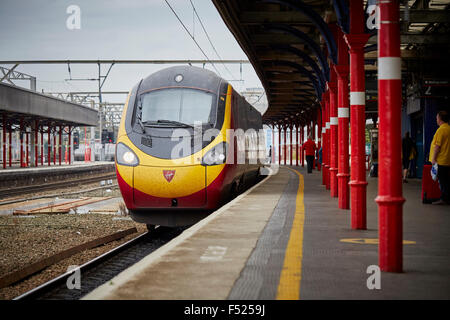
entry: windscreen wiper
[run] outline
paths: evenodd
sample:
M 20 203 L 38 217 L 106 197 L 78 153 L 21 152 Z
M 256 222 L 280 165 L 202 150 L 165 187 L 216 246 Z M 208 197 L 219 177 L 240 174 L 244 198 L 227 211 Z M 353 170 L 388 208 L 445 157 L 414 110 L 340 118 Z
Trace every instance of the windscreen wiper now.
M 140 117 L 138 116 L 136 117 L 141 128 L 143 133 L 146 134 L 146 130 L 144 125 Z
M 172 124 L 178 126 L 189 127 L 194 128 L 192 125 L 185 123 L 177 121 L 172 120 L 160 119 L 156 121 L 145 121 L 144 124 Z

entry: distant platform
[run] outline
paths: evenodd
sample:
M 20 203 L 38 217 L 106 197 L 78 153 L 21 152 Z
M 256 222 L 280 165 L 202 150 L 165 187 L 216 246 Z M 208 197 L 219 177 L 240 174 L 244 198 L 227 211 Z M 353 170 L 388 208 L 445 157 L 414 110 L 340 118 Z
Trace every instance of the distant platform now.
M 92 174 L 114 172 L 116 163 L 103 161 L 89 162 L 85 163 L 80 161 L 69 165 L 58 165 L 31 167 L 21 168 L 15 167 L 4 169 L 0 169 L 0 189 L 11 187 L 26 186 L 32 186 L 30 185 L 62 180 L 75 177 L 88 176 Z
M 18 166 L 8 167 L 5 169 L 0 169 L 0 176 L 15 173 L 23 173 L 25 174 L 37 172 L 43 173 L 49 171 L 68 170 L 70 171 L 80 169 L 84 170 L 92 167 L 105 166 L 114 166 L 114 161 L 100 161 L 90 162 L 78 161 L 74 161 L 71 165 L 67 164 L 58 165 L 58 164 L 54 165 L 53 163 L 49 166 L 45 164 L 43 166 L 39 165 L 38 167 L 27 167 L 21 168 Z

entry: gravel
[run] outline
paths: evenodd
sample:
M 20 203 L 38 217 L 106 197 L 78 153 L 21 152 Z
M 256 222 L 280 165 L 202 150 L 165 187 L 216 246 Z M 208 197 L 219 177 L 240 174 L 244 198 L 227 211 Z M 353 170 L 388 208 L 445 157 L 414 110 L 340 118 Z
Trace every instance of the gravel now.
M 0 299 L 11 299 L 67 271 L 69 265 L 80 265 L 106 252 L 146 231 L 146 226 L 130 220 L 120 219 L 113 219 L 121 216 L 106 214 L 61 214 L 59 215 L 37 215 L 33 218 L 23 218 L 19 216 L 0 216 L 0 274 L 4 275 L 10 272 L 18 270 L 32 263 L 59 252 L 94 239 L 133 227 L 139 229 L 137 233 L 99 247 L 84 251 L 51 266 L 19 283 L 0 289 Z

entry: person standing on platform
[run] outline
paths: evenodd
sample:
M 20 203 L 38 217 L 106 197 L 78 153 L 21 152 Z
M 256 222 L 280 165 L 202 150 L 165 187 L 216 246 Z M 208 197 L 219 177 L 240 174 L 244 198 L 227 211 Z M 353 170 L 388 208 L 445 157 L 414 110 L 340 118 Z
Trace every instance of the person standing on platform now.
M 402 154 L 403 174 L 403 182 L 407 184 L 407 177 L 410 165 L 410 157 L 411 153 L 414 149 L 414 144 L 410 136 L 409 132 L 406 132 L 404 137 L 402 140 Z
M 308 173 L 312 173 L 313 161 L 314 161 L 316 146 L 314 142 L 313 143 L 311 133 L 308 137 L 308 139 L 304 144 L 304 148 L 306 157 L 307 165 L 307 171 Z
M 432 204 L 450 204 L 450 137 L 449 114 L 445 111 L 440 111 L 437 115 L 436 119 L 439 127 L 434 136 L 430 148 L 429 160 L 433 166 L 437 163 L 438 167 L 437 176 L 441 192 L 441 199 Z
M 268 155 L 269 160 L 268 163 L 271 163 L 272 161 L 272 144 L 269 148 L 269 157 Z

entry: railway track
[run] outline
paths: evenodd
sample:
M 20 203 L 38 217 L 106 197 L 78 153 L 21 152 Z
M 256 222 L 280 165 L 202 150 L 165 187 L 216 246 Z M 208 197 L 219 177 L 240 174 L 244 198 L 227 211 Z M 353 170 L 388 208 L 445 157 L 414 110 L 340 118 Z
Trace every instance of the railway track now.
M 108 179 L 112 179 L 116 177 L 116 173 L 111 173 L 103 175 L 94 177 L 84 178 L 73 180 L 68 180 L 48 183 L 44 184 L 29 186 L 24 186 L 5 189 L 0 189 L 0 198 L 2 199 L 12 195 L 17 195 L 38 192 L 46 190 L 57 189 L 63 187 L 68 187 L 80 184 L 97 182 Z
M 104 283 L 110 280 L 118 274 L 174 238 L 183 232 L 187 227 L 175 228 L 157 227 L 157 228 L 141 235 L 117 247 L 86 263 L 79 267 L 81 276 L 81 289 L 67 289 L 67 280 L 74 272 L 68 272 L 49 281 L 13 299 L 16 300 L 78 300 L 90 292 Z

